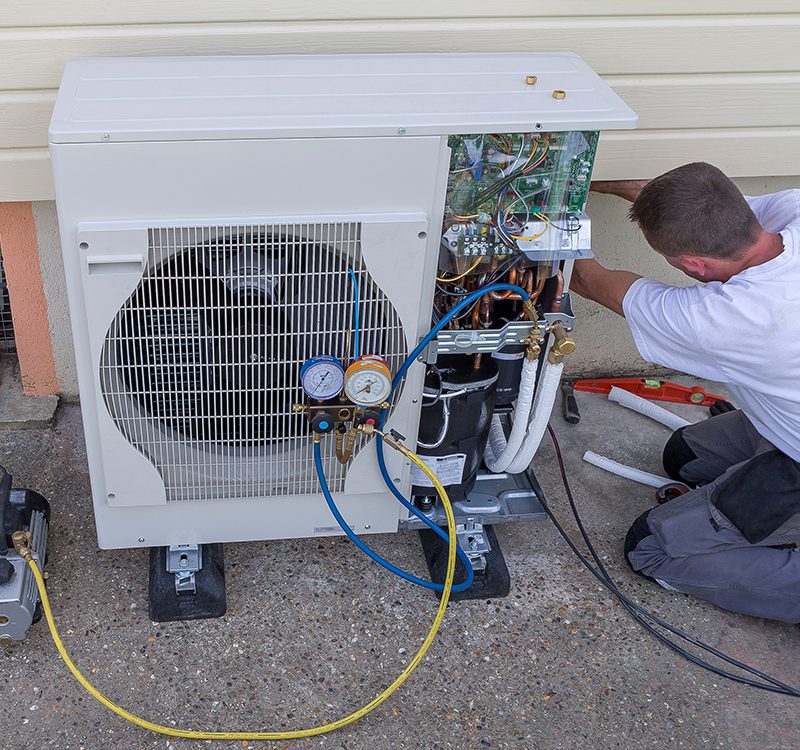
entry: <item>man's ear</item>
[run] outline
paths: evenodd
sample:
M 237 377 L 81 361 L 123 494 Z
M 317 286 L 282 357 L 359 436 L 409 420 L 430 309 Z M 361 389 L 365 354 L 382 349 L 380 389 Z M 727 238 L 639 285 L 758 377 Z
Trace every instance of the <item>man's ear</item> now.
M 700 256 L 686 255 L 682 255 L 677 258 L 678 266 L 688 275 L 694 278 L 703 279 L 707 271 L 706 259 Z

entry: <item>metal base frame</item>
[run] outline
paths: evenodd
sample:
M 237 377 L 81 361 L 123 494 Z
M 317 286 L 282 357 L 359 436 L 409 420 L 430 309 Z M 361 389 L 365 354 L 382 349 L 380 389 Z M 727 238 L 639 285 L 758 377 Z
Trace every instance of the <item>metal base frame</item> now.
M 466 499 L 453 503 L 459 545 L 470 560 L 475 574 L 475 581 L 466 591 L 454 593 L 450 598 L 454 601 L 487 598 L 502 598 L 510 593 L 510 575 L 492 525 L 521 521 L 543 521 L 547 516 L 539 500 L 542 490 L 532 470 L 517 475 L 483 472 L 478 475 L 475 487 Z M 416 516 L 401 522 L 401 528 L 418 530 L 432 581 L 443 583 L 446 565 L 446 544 Z M 436 503 L 425 514 L 438 525 L 446 527 L 446 518 L 440 503 Z

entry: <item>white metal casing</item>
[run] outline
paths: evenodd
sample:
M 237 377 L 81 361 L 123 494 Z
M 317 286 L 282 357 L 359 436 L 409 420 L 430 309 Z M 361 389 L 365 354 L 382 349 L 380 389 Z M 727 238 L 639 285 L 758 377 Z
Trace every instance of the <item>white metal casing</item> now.
M 159 470 L 117 428 L 104 401 L 99 374 L 103 345 L 111 321 L 149 270 L 148 229 L 359 221 L 363 258 L 370 275 L 393 305 L 401 321 L 409 350 L 428 329 L 449 158 L 447 135 L 457 133 L 633 127 L 636 117 L 578 57 L 562 55 L 341 55 L 222 58 L 149 58 L 77 60 L 67 65 L 50 128 L 51 149 L 99 543 L 105 548 L 247 540 L 337 533 L 320 493 L 168 502 Z M 371 447 L 355 457 L 337 502 L 357 533 L 395 531 L 403 510 L 383 487 Z M 418 425 L 423 367 L 413 366 L 390 421 L 413 445 Z M 410 489 L 409 467 L 399 455 L 387 453 L 388 465 L 402 492 Z M 552 98 L 554 88 L 566 90 L 566 100 Z M 537 86 L 528 86 L 525 76 L 536 73 Z

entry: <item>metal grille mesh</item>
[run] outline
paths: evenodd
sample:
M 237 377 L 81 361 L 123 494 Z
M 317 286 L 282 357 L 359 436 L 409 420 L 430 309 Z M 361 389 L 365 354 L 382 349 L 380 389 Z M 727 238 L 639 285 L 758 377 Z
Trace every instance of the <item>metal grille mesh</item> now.
M 298 371 L 305 360 L 317 354 L 332 354 L 347 362 L 350 358 L 354 304 L 348 269 L 352 268 L 359 280 L 362 352 L 384 355 L 394 371 L 400 366 L 406 348 L 401 323 L 392 305 L 370 277 L 362 260 L 358 222 L 163 228 L 149 230 L 149 270 L 111 324 L 102 350 L 100 380 L 106 404 L 117 427 L 159 470 L 164 480 L 168 502 L 305 494 L 319 491 L 312 463 L 311 434 L 305 417 L 292 412 L 292 405 L 303 400 Z M 326 470 L 332 489 L 342 491 L 347 470 L 335 458 L 332 439 L 324 442 Z
M 0 353 L 12 353 L 16 351 L 16 345 L 13 324 L 10 301 L 4 265 L 1 251 L 0 254 Z

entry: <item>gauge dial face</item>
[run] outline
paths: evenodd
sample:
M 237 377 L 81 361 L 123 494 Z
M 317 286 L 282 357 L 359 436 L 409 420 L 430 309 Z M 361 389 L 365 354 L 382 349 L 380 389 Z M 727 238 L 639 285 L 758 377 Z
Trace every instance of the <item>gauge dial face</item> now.
M 387 366 L 382 361 L 375 359 L 361 359 L 350 366 L 347 371 L 345 381 L 345 393 L 349 400 L 359 406 L 376 406 L 388 400 L 391 393 L 391 374 Z
M 335 357 L 321 356 L 310 359 L 306 362 L 301 370 L 301 382 L 304 392 L 309 398 L 322 401 L 332 399 L 340 394 L 344 385 L 344 368 Z

